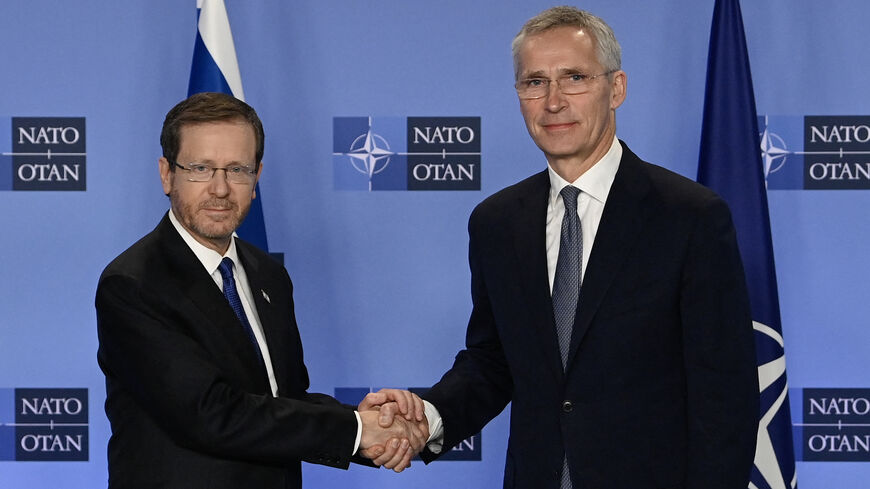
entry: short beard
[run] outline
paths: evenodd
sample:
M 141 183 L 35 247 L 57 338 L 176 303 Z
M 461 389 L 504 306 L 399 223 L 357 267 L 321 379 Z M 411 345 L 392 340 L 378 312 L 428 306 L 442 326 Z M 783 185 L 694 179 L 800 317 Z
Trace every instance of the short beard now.
M 173 189 L 169 195 L 172 208 L 177 210 L 176 217 L 190 233 L 209 240 L 220 241 L 229 240 L 244 220 L 250 209 L 250 205 L 243 209 L 237 204 L 227 199 L 210 199 L 206 201 L 197 203 L 183 203 L 179 197 L 177 189 Z M 218 232 L 215 228 L 220 227 L 221 222 L 213 223 L 212 230 L 198 224 L 196 217 L 197 212 L 204 208 L 229 209 L 235 211 L 225 222 L 232 222 L 232 227 L 227 231 Z

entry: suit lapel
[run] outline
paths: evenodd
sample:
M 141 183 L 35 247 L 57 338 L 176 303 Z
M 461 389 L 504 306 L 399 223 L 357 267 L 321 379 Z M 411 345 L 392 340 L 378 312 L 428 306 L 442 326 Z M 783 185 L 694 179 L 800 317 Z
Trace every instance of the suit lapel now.
M 237 250 L 245 268 L 252 296 L 270 355 L 273 370 L 280 395 L 289 384 L 288 371 L 284 368 L 288 362 L 276 362 L 276 359 L 285 357 L 286 349 L 281 332 L 282 321 L 271 302 L 275 293 L 271 285 L 267 268 L 253 252 L 249 243 L 236 239 Z
M 649 184 L 640 168 L 641 161 L 623 144 L 623 156 L 605 205 L 581 289 L 578 312 L 573 330 L 567 365 L 571 365 L 579 347 L 598 309 L 621 265 L 632 248 L 644 224 L 647 220 L 645 216 L 649 209 L 643 205 L 643 201 L 649 190 Z
M 518 201 L 517 213 L 506 213 L 514 216 L 512 221 L 514 242 L 523 287 L 525 291 L 524 297 L 530 298 L 526 310 L 530 316 L 530 325 L 539 329 L 536 337 L 542 339 L 538 344 L 545 361 L 557 377 L 561 377 L 563 373 L 550 291 L 546 251 L 546 219 L 550 185 L 548 173 L 546 170 L 534 176 L 530 183 L 531 187 Z
M 168 278 L 181 292 L 209 321 L 203 327 L 208 328 L 205 334 L 218 334 L 224 337 L 225 343 L 233 354 L 228 356 L 239 360 L 249 377 L 257 380 L 256 391 L 268 392 L 268 380 L 260 367 L 261 363 L 251 345 L 247 334 L 223 294 L 192 251 L 177 232 L 169 220 L 168 213 L 157 227 L 166 252 L 166 262 L 169 267 Z

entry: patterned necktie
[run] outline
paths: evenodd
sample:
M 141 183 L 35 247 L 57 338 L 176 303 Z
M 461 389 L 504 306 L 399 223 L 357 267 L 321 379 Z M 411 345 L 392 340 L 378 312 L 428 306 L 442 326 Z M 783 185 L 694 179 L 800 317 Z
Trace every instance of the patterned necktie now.
M 555 273 L 552 297 L 563 370 L 566 364 L 573 326 L 579 298 L 582 255 L 582 232 L 577 211 L 577 201 L 580 190 L 570 185 L 563 188 L 561 192 L 565 209 L 565 213 L 562 221 L 559 254 Z
M 563 188 L 560 193 L 564 201 L 565 213 L 562 221 L 559 254 L 555 273 L 552 297 L 562 364 L 565 370 L 579 297 L 582 260 L 582 231 L 577 211 L 577 201 L 580 190 L 570 185 Z M 560 489 L 573 489 L 566 454 L 563 460 L 560 484 Z
M 238 293 L 236 287 L 233 272 L 233 263 L 232 259 L 225 256 L 218 267 L 223 280 L 223 288 L 224 294 L 230 305 L 243 326 L 261 362 L 263 362 L 262 354 L 259 347 L 251 325 L 245 313 Z

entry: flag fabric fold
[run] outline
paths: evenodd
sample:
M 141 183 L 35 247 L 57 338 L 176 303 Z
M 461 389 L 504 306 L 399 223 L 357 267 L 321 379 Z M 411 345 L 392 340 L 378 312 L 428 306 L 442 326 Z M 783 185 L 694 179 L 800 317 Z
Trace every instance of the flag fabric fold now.
M 734 219 L 741 254 L 745 268 L 755 330 L 761 406 L 755 461 L 748 487 L 752 489 L 793 489 L 797 486 L 783 342 L 766 188 L 761 158 L 757 115 L 742 17 L 738 0 L 716 0 L 711 30 L 698 174 L 698 181 L 714 190 L 728 202 Z
M 188 90 L 188 96 L 201 92 L 219 92 L 232 95 L 240 100 L 244 101 L 244 96 L 239 68 L 228 16 L 223 0 L 197 0 L 197 30 Z M 268 245 L 262 205 L 262 195 L 258 184 L 255 190 L 257 198 L 252 201 L 251 208 L 247 217 L 237 231 L 239 236 L 268 252 Z

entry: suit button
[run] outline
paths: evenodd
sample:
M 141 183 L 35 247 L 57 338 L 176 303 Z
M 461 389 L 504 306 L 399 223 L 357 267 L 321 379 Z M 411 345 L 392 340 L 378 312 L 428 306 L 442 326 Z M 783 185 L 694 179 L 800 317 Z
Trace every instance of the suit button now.
M 573 405 L 571 401 L 565 400 L 562 404 L 562 408 L 563 412 L 568 413 L 570 413 L 573 409 Z

